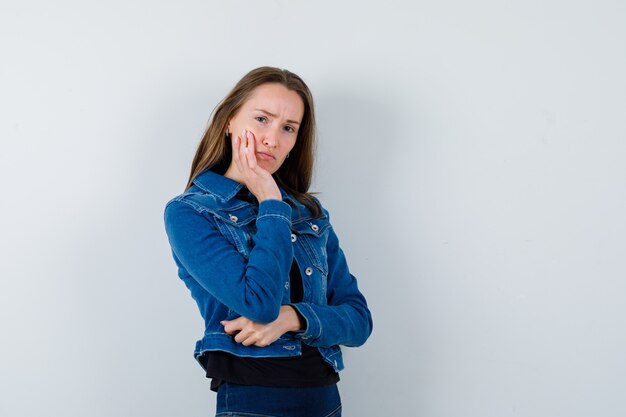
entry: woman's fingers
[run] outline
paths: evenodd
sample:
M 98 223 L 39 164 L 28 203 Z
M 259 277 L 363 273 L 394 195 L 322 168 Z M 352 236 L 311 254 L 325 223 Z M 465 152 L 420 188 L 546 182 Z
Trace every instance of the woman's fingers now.
M 241 317 L 238 318 L 233 320 L 224 320 L 220 322 L 224 327 L 225 332 L 229 334 L 232 334 L 236 332 L 241 330 L 243 328 L 243 324 L 241 321 Z
M 269 171 L 260 166 L 256 157 L 256 139 L 253 132 L 243 129 L 237 139 L 233 139 L 233 159 L 237 169 L 241 175 L 243 182 L 250 192 L 256 196 L 259 201 L 269 198 L 281 199 L 280 191 L 275 181 Z
M 242 132 L 242 137 L 239 149 L 239 153 L 240 157 L 239 160 L 242 166 L 238 166 L 245 177 L 251 178 L 263 174 L 263 169 L 259 167 L 256 157 L 256 141 L 253 132 L 244 129 Z
M 244 343 L 248 338 L 249 340 L 249 335 L 247 332 L 241 331 L 240 331 L 234 338 L 237 343 L 239 343 L 246 344 Z
M 248 319 L 242 316 L 230 321 L 225 320 L 221 322 L 226 333 L 232 336 L 234 335 L 234 340 L 238 343 L 248 346 L 255 344 L 258 344 L 260 336 L 254 326 L 254 323 Z
M 249 346 L 257 343 L 259 339 L 259 334 L 252 329 L 243 329 L 236 335 L 235 335 L 234 339 L 237 343 L 241 343 L 242 345 Z
M 240 172 L 245 175 L 245 171 L 248 165 L 247 160 L 247 136 L 246 131 L 247 130 L 243 129 L 241 135 L 241 139 L 239 145 L 239 152 Z
M 233 320 L 224 320 L 220 322 L 224 327 L 226 333 L 234 337 L 234 341 L 246 346 L 256 345 L 254 346 L 264 347 L 270 344 L 277 339 L 279 335 L 274 335 L 275 332 L 272 331 L 272 326 L 268 324 L 262 324 L 254 322 L 242 316 L 241 316 Z
M 248 346 L 256 344 L 256 337 L 254 336 L 252 336 L 247 338 L 241 342 L 243 346 Z
M 249 168 L 254 171 L 257 165 L 257 163 L 255 153 L 255 140 L 254 136 L 252 132 L 248 131 L 246 136 L 247 138 L 247 153 L 246 155 Z
M 241 137 L 238 135 L 233 133 L 232 135 L 232 139 L 231 143 L 232 147 L 233 159 L 239 171 L 241 171 L 240 154 L 240 147 Z
M 256 157 L 255 154 L 255 141 L 253 133 L 244 129 L 242 132 L 242 137 L 239 148 L 239 153 L 240 171 L 244 176 L 244 178 L 251 178 L 258 174 Z

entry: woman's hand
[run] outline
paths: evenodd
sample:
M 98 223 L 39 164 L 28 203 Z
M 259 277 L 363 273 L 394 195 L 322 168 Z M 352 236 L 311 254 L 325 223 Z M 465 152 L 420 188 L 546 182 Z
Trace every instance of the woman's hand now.
M 230 335 L 235 335 L 233 340 L 246 346 L 254 345 L 261 347 L 268 346 L 285 333 L 289 331 L 296 331 L 304 328 L 303 318 L 301 319 L 295 309 L 289 305 L 281 305 L 279 316 L 275 321 L 268 323 L 259 323 L 242 316 L 232 320 L 225 320 L 220 322 L 224 327 L 225 331 Z
M 233 159 L 240 173 L 247 188 L 257 199 L 260 202 L 267 199 L 274 199 L 281 200 L 282 196 L 278 187 L 271 173 L 257 164 L 255 153 L 255 138 L 253 133 L 244 129 L 241 133 L 241 136 L 233 135 L 232 143 Z

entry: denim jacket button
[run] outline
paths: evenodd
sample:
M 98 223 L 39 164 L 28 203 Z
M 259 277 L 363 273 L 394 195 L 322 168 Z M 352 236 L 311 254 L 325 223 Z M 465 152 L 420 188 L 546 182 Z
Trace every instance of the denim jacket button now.
M 291 236 L 291 241 L 294 242 L 297 240 L 297 236 L 296 235 L 292 233 Z
M 305 274 L 308 276 L 312 275 L 313 271 L 311 267 L 307 267 L 305 271 Z
M 316 224 L 313 224 L 311 227 L 314 232 L 318 232 L 319 228 Z
M 229 217 L 231 221 L 236 222 L 237 222 L 238 218 L 237 216 L 230 214 Z

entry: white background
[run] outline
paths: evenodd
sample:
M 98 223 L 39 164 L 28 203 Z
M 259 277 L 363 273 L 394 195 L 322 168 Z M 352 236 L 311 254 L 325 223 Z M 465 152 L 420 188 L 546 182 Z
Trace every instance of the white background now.
M 244 73 L 262 64 L 287 68 L 303 77 L 314 93 L 319 119 L 319 160 L 314 189 L 329 209 L 351 268 L 370 304 L 375 330 L 363 348 L 344 348 L 346 368 L 339 382 L 346 416 L 502 417 L 507 416 L 622 416 L 626 414 L 626 296 L 626 221 L 626 4 L 622 1 L 439 1 L 435 2 L 281 1 L 2 1 L 0 9 L 0 251 L 0 416 L 208 416 L 213 414 L 215 395 L 191 352 L 204 327 L 194 302 L 177 276 L 161 219 L 165 202 L 183 190 L 194 153 L 212 109 Z

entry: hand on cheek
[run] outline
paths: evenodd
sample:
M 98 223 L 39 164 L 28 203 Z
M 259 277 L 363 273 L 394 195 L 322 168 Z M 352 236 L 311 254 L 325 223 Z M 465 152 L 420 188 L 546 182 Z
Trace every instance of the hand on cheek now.
M 273 199 L 282 200 L 282 196 L 278 187 L 270 172 L 258 165 L 255 151 L 256 147 L 255 138 L 252 132 L 243 129 L 240 135 L 233 135 L 232 143 L 233 161 L 241 176 L 241 180 L 252 194 L 256 197 L 259 202 L 268 199 Z

